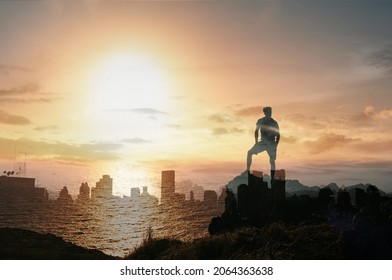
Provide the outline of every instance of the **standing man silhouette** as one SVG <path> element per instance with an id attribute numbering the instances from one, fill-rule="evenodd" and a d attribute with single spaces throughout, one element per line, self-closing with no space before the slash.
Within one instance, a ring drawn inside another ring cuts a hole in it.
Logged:
<path id="1" fill-rule="evenodd" d="M 261 152 L 267 151 L 270 159 L 271 171 L 271 181 L 274 179 L 276 166 L 275 165 L 276 156 L 277 148 L 280 138 L 279 126 L 277 122 L 272 118 L 272 107 L 264 107 L 263 110 L 265 116 L 257 121 L 254 135 L 255 139 L 255 145 L 248 151 L 247 156 L 247 169 L 248 175 L 250 171 L 250 167 L 252 163 L 252 156 Z M 259 142 L 259 132 L 260 131 L 261 138 Z"/>

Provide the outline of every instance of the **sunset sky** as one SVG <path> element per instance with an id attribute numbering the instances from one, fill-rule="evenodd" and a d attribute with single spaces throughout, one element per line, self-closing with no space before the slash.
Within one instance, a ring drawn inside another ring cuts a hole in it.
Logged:
<path id="1" fill-rule="evenodd" d="M 26 176 L 37 178 L 38 184 L 55 192 L 66 185 L 74 195 L 83 180 L 93 186 L 104 173 L 114 177 L 116 194 L 128 195 L 131 187 L 147 185 L 156 193 L 161 170 L 175 169 L 178 180 L 188 179 L 207 188 L 220 187 L 245 170 L 246 151 L 254 144 L 253 134 L 257 119 L 262 117 L 262 106 L 272 106 L 274 118 L 279 122 L 282 137 L 278 148 L 277 169 L 286 169 L 287 179 L 298 179 L 306 185 L 372 183 L 385 190 L 392 191 L 392 1 L 326 1 L 322 0 L 302 1 L 223 1 L 4 1 L 0 2 L 0 164 L 1 170 L 12 170 L 15 162 L 27 162 Z M 253 168 L 269 173 L 268 155 L 264 153 L 255 157 Z"/>

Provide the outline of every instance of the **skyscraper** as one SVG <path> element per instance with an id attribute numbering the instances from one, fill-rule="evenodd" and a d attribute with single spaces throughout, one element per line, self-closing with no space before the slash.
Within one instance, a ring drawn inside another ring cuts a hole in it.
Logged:
<path id="1" fill-rule="evenodd" d="M 131 188 L 131 198 L 139 198 L 140 196 L 140 188 L 136 187 L 137 188 Z"/>
<path id="2" fill-rule="evenodd" d="M 90 187 L 89 187 L 87 182 L 83 183 L 82 183 L 79 189 L 79 193 L 78 198 L 79 201 L 88 201 L 90 198 Z"/>
<path id="3" fill-rule="evenodd" d="M 96 188 L 92 188 L 91 191 L 91 195 L 92 199 L 103 198 L 107 199 L 108 198 L 112 198 L 113 180 L 109 175 L 103 175 L 99 182 L 96 183 Z"/>
<path id="4" fill-rule="evenodd" d="M 166 203 L 170 202 L 173 198 L 175 193 L 175 171 L 173 170 L 165 170 L 167 171 L 162 171 L 161 176 L 161 203 Z"/>

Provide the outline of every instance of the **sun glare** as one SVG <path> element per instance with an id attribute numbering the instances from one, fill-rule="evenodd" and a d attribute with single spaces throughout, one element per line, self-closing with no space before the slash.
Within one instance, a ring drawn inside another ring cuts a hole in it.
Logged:
<path id="1" fill-rule="evenodd" d="M 95 107 L 100 111 L 111 110 L 119 110 L 133 108 L 153 108 L 159 110 L 165 110 L 167 105 L 168 91 L 167 80 L 159 67 L 152 60 L 147 57 L 129 54 L 117 54 L 109 56 L 98 64 L 94 78 L 93 95 Z"/>

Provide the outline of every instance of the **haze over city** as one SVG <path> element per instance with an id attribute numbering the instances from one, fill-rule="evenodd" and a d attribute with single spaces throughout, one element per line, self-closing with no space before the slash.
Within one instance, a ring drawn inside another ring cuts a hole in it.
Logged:
<path id="1" fill-rule="evenodd" d="M 285 169 L 288 179 L 295 178 L 307 185 L 372 183 L 386 191 L 391 191 L 392 149 L 392 111 L 391 106 L 392 66 L 391 1 L 97 1 L 0 1 L 0 84 L 0 170 L 11 170 L 21 162 L 27 166 L 26 176 L 35 177 L 42 186 L 56 192 L 66 184 L 71 191 L 79 188 L 81 182 L 93 183 L 105 173 L 114 178 L 114 193 L 128 195 L 131 186 L 158 185 L 161 170 L 175 169 L 179 180 L 189 179 L 198 184 L 217 189 L 245 170 L 246 151 L 254 144 L 253 131 L 264 106 L 272 106 L 272 116 L 279 122 L 281 135 L 276 163 L 278 169 Z M 255 156 L 253 168 L 269 173 L 266 153 Z"/>

